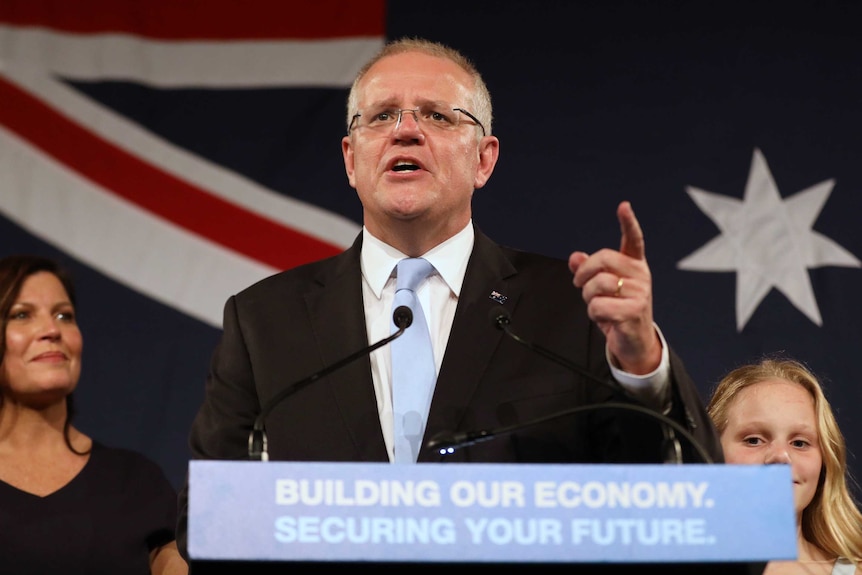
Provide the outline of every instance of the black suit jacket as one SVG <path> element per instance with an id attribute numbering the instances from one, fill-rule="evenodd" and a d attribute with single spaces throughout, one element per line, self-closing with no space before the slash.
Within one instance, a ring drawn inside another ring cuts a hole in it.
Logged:
<path id="1" fill-rule="evenodd" d="M 585 378 L 513 341 L 494 325 L 490 310 L 504 308 L 511 314 L 511 329 L 523 338 L 563 356 L 610 382 L 603 334 L 587 316 L 586 308 L 565 261 L 498 246 L 478 230 L 430 409 L 425 440 L 442 431 L 491 429 L 525 422 L 574 407 L 620 399 L 610 387 Z M 286 387 L 368 345 L 362 297 L 360 261 L 361 234 L 353 245 L 340 255 L 283 272 L 254 284 L 226 301 L 222 338 L 213 356 L 204 401 L 191 429 L 190 444 L 194 458 L 247 459 L 249 431 L 260 409 Z M 291 395 L 273 409 L 265 421 L 271 460 L 325 461 L 388 461 L 379 420 L 369 358 L 363 357 Z M 653 419 L 638 413 L 604 409 L 579 415 L 563 417 L 463 449 L 446 457 L 446 461 L 469 462 L 662 462 L 662 427 Z M 696 389 L 676 355 L 671 353 L 674 404 L 671 416 L 687 428 L 716 462 L 722 459 L 720 443 Z M 185 489 L 180 498 L 180 544 L 185 547 Z M 444 458 L 436 451 L 422 447 L 419 462 L 440 462 Z M 687 461 L 700 461 L 696 452 L 683 442 Z"/>

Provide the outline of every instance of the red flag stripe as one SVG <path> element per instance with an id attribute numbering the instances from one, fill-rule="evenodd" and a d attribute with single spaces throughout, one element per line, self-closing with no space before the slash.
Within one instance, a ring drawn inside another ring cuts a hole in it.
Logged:
<path id="1" fill-rule="evenodd" d="M 142 0 L 127 2 L 106 0 L 0 0 L 0 22 L 24 26 L 36 26 L 77 33 L 126 33 L 160 39 L 209 39 L 216 40 L 269 39 L 317 39 L 368 36 L 385 36 L 385 0 L 251 0 Z"/>
<path id="2" fill-rule="evenodd" d="M 86 130 L 4 79 L 0 78 L 0 123 L 32 144 L 97 184 L 132 203 L 207 239 L 250 258 L 279 269 L 284 269 L 339 253 L 342 248 L 290 229 L 250 211 L 208 193 L 152 166 Z"/>

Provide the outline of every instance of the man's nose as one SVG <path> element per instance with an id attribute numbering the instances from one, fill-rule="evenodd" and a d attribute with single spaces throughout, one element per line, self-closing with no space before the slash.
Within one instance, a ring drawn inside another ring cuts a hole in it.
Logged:
<path id="1" fill-rule="evenodd" d="M 424 133 L 420 124 L 417 109 L 403 109 L 398 112 L 398 118 L 395 125 L 393 133 L 400 139 L 417 139 L 424 138 Z"/>

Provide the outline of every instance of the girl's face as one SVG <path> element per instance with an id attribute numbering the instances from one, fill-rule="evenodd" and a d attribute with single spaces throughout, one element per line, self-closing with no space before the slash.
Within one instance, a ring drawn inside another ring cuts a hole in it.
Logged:
<path id="1" fill-rule="evenodd" d="M 794 500 L 797 516 L 809 505 L 815 494 L 819 482 L 822 466 L 822 456 L 813 396 L 800 385 L 781 379 L 769 379 L 744 388 L 729 405 L 727 426 L 721 436 L 721 441 L 727 463 L 740 464 L 767 464 L 782 463 L 790 465 L 794 488 Z"/>

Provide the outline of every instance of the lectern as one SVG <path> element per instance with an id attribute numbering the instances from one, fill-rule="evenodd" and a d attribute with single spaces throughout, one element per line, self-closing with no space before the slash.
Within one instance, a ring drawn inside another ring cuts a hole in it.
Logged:
<path id="1" fill-rule="evenodd" d="M 355 571 L 358 567 L 390 573 L 444 572 L 451 566 L 489 573 L 626 573 L 761 574 L 768 560 L 796 559 L 796 542 L 792 487 L 789 466 L 717 465 L 427 464 L 191 461 L 189 471 L 188 547 L 193 575 L 212 573 L 262 574 L 309 571 L 313 568 Z"/>

